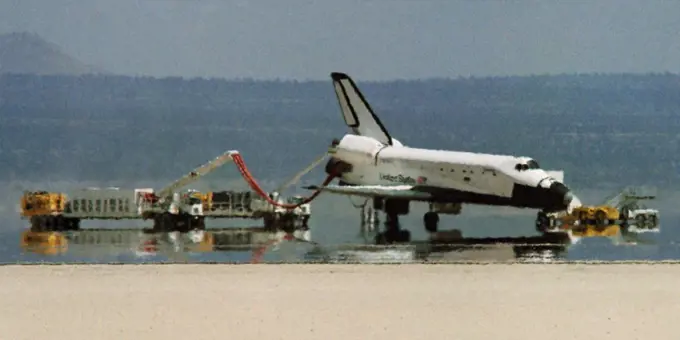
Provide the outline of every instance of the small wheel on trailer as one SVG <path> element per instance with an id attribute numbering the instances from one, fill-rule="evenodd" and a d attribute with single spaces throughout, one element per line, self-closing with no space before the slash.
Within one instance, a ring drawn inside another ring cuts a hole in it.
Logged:
<path id="1" fill-rule="evenodd" d="M 80 224 L 81 220 L 77 218 L 71 218 L 70 221 L 70 230 L 76 231 L 80 230 Z"/>
<path id="2" fill-rule="evenodd" d="M 654 229 L 658 224 L 658 220 L 656 215 L 650 214 L 645 222 L 645 228 L 648 229 Z"/>
<path id="3" fill-rule="evenodd" d="M 600 227 L 601 228 L 606 226 L 608 221 L 607 216 L 605 212 L 601 210 L 598 210 L 595 214 L 595 220 L 596 226 Z"/>
<path id="4" fill-rule="evenodd" d="M 56 227 L 56 225 L 54 217 L 50 215 L 48 215 L 43 217 L 44 224 L 44 228 L 43 231 L 47 232 L 51 232 L 55 231 Z"/>
<path id="5" fill-rule="evenodd" d="M 194 224 L 195 228 L 193 229 L 204 230 L 206 229 L 205 222 L 205 218 L 203 217 L 196 217 L 194 221 L 195 225 Z"/>
<path id="6" fill-rule="evenodd" d="M 174 216 L 169 213 L 165 212 L 160 216 L 159 220 L 158 218 L 158 223 L 157 227 L 155 224 L 154 228 L 158 232 L 162 232 L 164 233 L 174 231 L 175 228 L 176 230 L 176 225 L 175 221 Z"/>
<path id="7" fill-rule="evenodd" d="M 161 215 L 155 215 L 151 216 L 153 223 L 152 228 L 149 229 L 149 233 L 155 233 L 160 232 L 161 228 Z"/>
<path id="8" fill-rule="evenodd" d="M 30 217 L 31 231 L 36 232 L 41 232 L 45 231 L 45 220 L 43 216 L 32 216 Z"/>
<path id="9" fill-rule="evenodd" d="M 186 213 L 181 213 L 177 215 L 173 215 L 175 222 L 175 227 L 170 231 L 176 231 L 180 233 L 184 234 L 190 231 L 194 227 L 195 221 L 194 216 Z"/>
<path id="10" fill-rule="evenodd" d="M 630 226 L 627 220 L 625 219 L 623 219 L 621 224 L 619 226 L 619 230 L 622 236 L 625 236 L 630 234 Z"/>
<path id="11" fill-rule="evenodd" d="M 628 217 L 626 212 L 625 211 L 621 211 L 619 215 L 617 224 L 619 225 L 621 231 L 622 230 L 623 230 L 625 225 L 625 228 L 628 228 Z"/>
<path id="12" fill-rule="evenodd" d="M 295 230 L 295 216 L 290 213 L 286 213 L 281 215 L 279 219 L 280 223 L 277 229 L 283 231 L 288 234 L 292 234 Z"/>
<path id="13" fill-rule="evenodd" d="M 268 213 L 263 216 L 264 227 L 265 231 L 272 232 L 276 231 L 278 222 L 278 214 L 272 213 Z"/>
<path id="14" fill-rule="evenodd" d="M 54 230 L 57 231 L 64 231 L 68 230 L 67 219 L 62 216 L 63 215 L 57 215 L 59 216 L 54 216 L 52 217 L 54 225 Z"/>
<path id="15" fill-rule="evenodd" d="M 658 215 L 654 214 L 650 216 L 650 222 L 651 220 L 654 228 L 655 228 L 659 226 L 659 222 Z"/>

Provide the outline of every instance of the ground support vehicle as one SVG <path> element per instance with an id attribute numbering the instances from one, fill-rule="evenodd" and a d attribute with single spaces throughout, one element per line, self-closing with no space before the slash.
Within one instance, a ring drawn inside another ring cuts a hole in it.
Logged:
<path id="1" fill-rule="evenodd" d="M 536 221 L 537 230 L 542 233 L 561 232 L 569 231 L 587 237 L 602 236 L 609 237 L 616 230 L 625 233 L 658 232 L 660 228 L 658 210 L 648 208 L 639 201 L 655 199 L 655 195 L 649 194 L 644 194 L 641 188 L 628 187 L 604 201 L 604 204 L 596 206 L 583 206 L 574 208 L 571 212 L 559 212 L 547 214 L 539 212 Z"/>
<path id="2" fill-rule="evenodd" d="M 89 188 L 76 191 L 70 194 L 41 191 L 25 192 L 21 199 L 21 217 L 30 220 L 32 232 L 68 231 L 80 230 L 80 221 L 85 220 L 123 220 L 140 219 L 153 221 L 153 232 L 187 232 L 191 230 L 205 230 L 205 218 L 223 219 L 230 218 L 264 219 L 266 228 L 272 231 L 285 230 L 308 229 L 307 222 L 310 216 L 310 203 L 302 204 L 294 209 L 279 208 L 272 203 L 302 203 L 299 197 L 283 199 L 276 192 L 270 193 L 268 198 L 277 197 L 271 202 L 253 191 L 221 191 L 202 193 L 192 190 L 179 191 L 180 189 L 196 181 L 237 157 L 238 151 L 228 151 L 208 162 L 196 168 L 158 191 L 151 188 L 123 189 L 114 187 L 104 188 Z M 245 166 L 240 161 L 237 166 Z"/>
<path id="3" fill-rule="evenodd" d="M 176 193 L 171 201 L 166 203 L 155 199 L 153 189 L 88 188 L 69 193 L 26 192 L 21 198 L 21 217 L 30 220 L 31 230 L 35 232 L 66 231 L 80 230 L 81 220 L 153 220 L 152 231 L 159 232 L 205 230 L 205 219 L 264 219 L 266 229 L 273 231 L 280 229 L 285 230 L 309 229 L 307 223 L 311 214 L 309 203 L 292 210 L 288 210 L 275 207 L 252 192 L 226 191 L 203 193 L 191 190 L 184 193 Z M 288 199 L 277 198 L 280 202 L 295 203 L 300 199 L 293 197 Z"/>

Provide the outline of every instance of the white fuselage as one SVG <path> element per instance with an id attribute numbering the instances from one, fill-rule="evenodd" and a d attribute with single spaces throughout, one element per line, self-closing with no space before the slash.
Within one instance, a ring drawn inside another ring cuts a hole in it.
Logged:
<path id="1" fill-rule="evenodd" d="M 510 206 L 541 209 L 545 212 L 561 210 L 575 200 L 567 186 L 553 178 L 532 159 L 523 157 L 413 148 L 404 146 L 391 136 L 372 109 L 352 79 L 346 73 L 332 72 L 331 77 L 344 121 L 353 134 L 345 135 L 341 141 L 333 142 L 334 147 L 330 151 L 334 155 L 327 165 L 326 172 L 341 177 L 341 186 L 359 186 L 375 188 L 333 189 L 337 192 L 363 194 L 387 199 L 391 197 L 397 199 L 410 196 L 410 200 L 428 201 L 432 203 L 463 203 Z"/>
<path id="2" fill-rule="evenodd" d="M 353 165 L 353 170 L 342 175 L 343 181 L 356 185 L 417 185 L 450 189 L 472 193 L 511 198 L 515 184 L 527 186 L 548 188 L 555 180 L 545 170 L 539 169 L 516 170 L 516 164 L 525 164 L 528 158 L 510 156 L 414 148 L 402 146 L 386 146 L 372 138 L 347 134 L 338 144 L 334 157 Z"/>

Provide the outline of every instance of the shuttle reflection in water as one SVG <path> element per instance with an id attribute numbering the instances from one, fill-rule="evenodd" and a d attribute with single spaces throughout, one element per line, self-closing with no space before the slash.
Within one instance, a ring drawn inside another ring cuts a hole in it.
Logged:
<path id="1" fill-rule="evenodd" d="M 403 245 L 360 245 L 322 246 L 309 241 L 309 234 L 300 231 L 288 242 L 282 233 L 272 233 L 259 227 L 241 228 L 226 228 L 192 232 L 184 234 L 151 234 L 139 229 L 93 229 L 70 232 L 39 233 L 26 231 L 21 235 L 21 246 L 24 251 L 44 255 L 55 255 L 67 253 L 83 257 L 94 257 L 113 250 L 139 256 L 178 253 L 240 253 L 238 262 L 253 261 L 251 256 L 276 253 L 279 245 L 284 242 L 298 249 L 296 258 L 287 258 L 291 261 L 336 263 L 341 262 L 369 263 L 384 262 L 490 262 L 545 261 L 564 259 L 573 240 L 588 237 L 613 237 L 620 234 L 617 226 L 597 227 L 593 226 L 574 233 L 572 237 L 565 234 L 548 234 L 544 236 L 492 238 L 465 238 L 457 231 L 446 231 L 433 236 L 431 240 L 411 242 Z M 264 256 L 265 262 L 277 261 L 275 255 Z M 219 258 L 230 263 L 233 259 L 227 256 Z"/>
<path id="2" fill-rule="evenodd" d="M 383 245 L 343 245 L 331 247 L 317 247 L 306 254 L 306 260 L 312 262 L 337 263 L 402 263 L 425 262 L 455 263 L 462 262 L 504 262 L 547 261 L 563 259 L 570 243 L 568 236 L 548 235 L 550 236 L 491 238 L 459 238 L 454 240 L 424 241 L 411 242 L 407 244 Z"/>

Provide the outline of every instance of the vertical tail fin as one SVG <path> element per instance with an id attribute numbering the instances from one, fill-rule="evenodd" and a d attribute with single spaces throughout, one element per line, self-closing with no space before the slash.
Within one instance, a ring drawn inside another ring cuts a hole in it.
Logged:
<path id="1" fill-rule="evenodd" d="M 343 73 L 333 72 L 331 76 L 333 83 L 335 92 L 346 124 L 355 134 L 373 138 L 386 145 L 393 145 L 393 139 L 375 114 L 354 82 L 349 76 Z"/>

